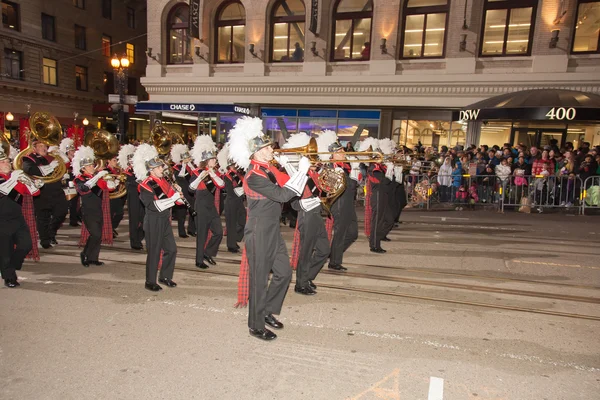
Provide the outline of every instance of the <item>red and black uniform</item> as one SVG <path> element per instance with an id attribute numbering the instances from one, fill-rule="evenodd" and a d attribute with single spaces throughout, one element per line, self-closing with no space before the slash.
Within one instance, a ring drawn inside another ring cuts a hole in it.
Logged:
<path id="1" fill-rule="evenodd" d="M 160 279 L 172 279 L 173 275 L 177 251 L 177 247 L 171 226 L 171 212 L 170 208 L 161 208 L 157 201 L 163 200 L 172 197 L 176 192 L 166 179 L 150 176 L 143 181 L 140 185 L 140 198 L 145 208 L 144 227 L 147 251 L 146 270 L 146 283 L 151 284 L 156 284 L 156 277 L 162 251 L 162 263 L 160 274 Z"/>
<path id="2" fill-rule="evenodd" d="M 23 196 L 29 195 L 38 196 L 40 192 L 37 190 L 30 191 L 27 186 L 18 181 L 15 186 L 6 194 L 0 191 L 0 223 L 2 227 L 0 230 L 0 270 L 2 277 L 5 281 L 17 279 L 16 271 L 22 268 L 23 261 L 32 248 L 32 240 L 29 228 L 23 215 L 22 208 Z M 10 178 L 10 174 L 0 174 L 0 185 L 6 183 Z"/>
<path id="3" fill-rule="evenodd" d="M 244 204 L 244 193 L 239 189 L 243 189 L 243 175 L 234 168 L 230 168 L 224 177 L 226 196 L 224 202 L 226 228 L 227 232 L 227 246 L 229 250 L 238 250 L 237 243 L 242 241 L 244 235 L 244 231 L 246 220 L 246 210 Z"/>
<path id="4" fill-rule="evenodd" d="M 105 198 L 109 192 L 106 181 L 101 178 L 91 187 L 85 184 L 95 176 L 93 175 L 84 173 L 77 176 L 74 181 L 77 191 L 81 197 L 81 207 L 83 224 L 82 227 L 82 240 L 84 240 L 85 245 L 82 253 L 86 260 L 92 263 L 98 262 L 101 244 L 104 237 L 106 243 L 108 238 L 112 239 L 112 228 L 109 226 L 105 226 L 105 222 L 110 225 L 110 210 L 108 202 Z"/>
<path id="5" fill-rule="evenodd" d="M 124 216 L 124 207 L 126 199 L 125 196 L 118 198 L 114 199 L 110 199 L 110 212 L 113 231 L 117 229 Z M 122 170 L 108 166 L 104 169 L 111 174 L 116 176 L 121 174 L 121 171 Z"/>
<path id="6" fill-rule="evenodd" d="M 176 205 L 173 209 L 173 215 L 178 223 L 178 232 L 180 236 L 186 236 L 185 222 L 186 218 L 194 208 L 194 194 L 189 192 L 189 185 L 191 180 L 195 178 L 194 171 L 194 167 L 193 169 L 188 162 L 185 166 L 185 171 L 182 175 L 182 164 L 180 163 L 173 167 L 176 182 L 181 188 L 183 194 L 191 207 L 189 211 L 186 205 Z M 190 214 L 187 230 L 187 234 L 194 236 L 196 235 L 196 228 L 195 219 Z"/>
<path id="7" fill-rule="evenodd" d="M 77 193 L 74 197 L 68 200 L 69 206 L 69 222 L 71 226 L 79 226 L 78 222 L 81 220 L 80 197 Z M 75 176 L 72 169 L 72 162 L 70 161 L 66 163 L 67 173 L 69 174 L 69 178 L 64 180 L 66 187 L 71 190 L 75 186 L 71 186 L 71 182 L 74 182 Z"/>
<path id="8" fill-rule="evenodd" d="M 355 204 L 358 182 L 350 177 L 352 168 L 350 164 L 338 162 L 333 165 L 334 169 L 338 167 L 344 169 L 345 177 L 346 187 L 342 195 L 337 198 L 331 207 L 331 212 L 333 220 L 333 235 L 331 243 L 330 261 L 330 265 L 335 266 L 341 266 L 343 262 L 343 254 L 358 239 L 358 225 Z"/>
<path id="9" fill-rule="evenodd" d="M 388 200 L 390 180 L 385 175 L 385 166 L 378 164 L 371 164 L 368 169 L 368 191 L 367 196 L 369 196 L 370 213 L 369 226 L 370 226 L 369 239 L 370 249 L 377 249 L 381 248 L 381 239 L 384 238 L 393 226 L 393 221 L 389 217 L 390 213 L 385 212 L 390 202 Z"/>
<path id="10" fill-rule="evenodd" d="M 196 219 L 197 237 L 196 260 L 196 265 L 200 265 L 204 262 L 205 256 L 212 257 L 216 256 L 218 249 L 223 237 L 223 231 L 220 218 L 219 213 L 215 204 L 215 195 L 216 191 L 224 188 L 224 183 L 215 170 L 218 179 L 213 178 L 210 174 L 199 184 L 195 192 L 195 209 L 197 213 Z M 196 179 L 202 171 L 200 170 L 195 170 L 194 175 L 191 179 L 192 181 Z"/>
<path id="11" fill-rule="evenodd" d="M 144 236 L 143 224 L 145 212 L 144 207 L 140 199 L 139 188 L 139 184 L 133 171 L 133 167 L 129 166 L 124 172 L 126 176 L 128 213 L 129 219 L 129 229 L 130 247 L 136 249 L 141 249 Z"/>
<path id="12" fill-rule="evenodd" d="M 65 220 L 69 205 L 67 201 L 63 190 L 61 180 L 53 183 L 46 183 L 40 190 L 40 195 L 34 198 L 34 205 L 36 217 L 36 221 L 41 245 L 46 248 L 50 247 L 51 240 L 55 240 L 57 231 Z M 54 159 L 54 157 L 48 156 L 43 157 L 33 153 L 23 157 L 23 170 L 28 176 L 42 177 L 44 176 L 39 167 L 49 165 Z"/>

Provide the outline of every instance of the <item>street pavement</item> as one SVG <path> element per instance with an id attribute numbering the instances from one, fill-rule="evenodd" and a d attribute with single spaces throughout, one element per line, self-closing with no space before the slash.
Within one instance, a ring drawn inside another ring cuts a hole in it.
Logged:
<path id="1" fill-rule="evenodd" d="M 235 309 L 240 255 L 228 253 L 223 242 L 216 265 L 205 272 L 194 268 L 194 238 L 178 239 L 177 288 L 166 288 L 157 294 L 143 290 L 145 253 L 129 251 L 125 220 L 119 229 L 120 236 L 112 247 L 103 247 L 100 257 L 106 266 L 85 268 L 79 264 L 79 229 L 66 227 L 59 232 L 57 248 L 41 251 L 41 262 L 27 262 L 20 274 L 21 288 L 0 290 L 0 399 L 430 399 L 524 399 L 600 399 L 600 263 L 599 258 L 600 226 L 598 217 L 561 214 L 529 215 L 480 211 L 449 211 L 427 212 L 410 210 L 402 214 L 402 224 L 392 232 L 384 255 L 370 253 L 360 222 L 361 236 L 345 255 L 346 274 L 324 270 L 316 280 L 318 295 L 309 297 L 294 293 L 292 282 L 280 318 L 285 325 L 274 342 L 261 342 L 247 333 L 247 309 Z M 290 247 L 294 230 L 282 225 L 283 234 Z"/>

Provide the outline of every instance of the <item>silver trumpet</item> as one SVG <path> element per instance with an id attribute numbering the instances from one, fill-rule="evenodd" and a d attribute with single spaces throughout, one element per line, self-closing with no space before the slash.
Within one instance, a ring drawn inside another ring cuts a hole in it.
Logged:
<path id="1" fill-rule="evenodd" d="M 33 179 L 28 176 L 22 175 L 16 180 L 28 186 L 32 186 L 38 189 L 39 189 L 44 186 L 44 182 L 40 179 Z"/>

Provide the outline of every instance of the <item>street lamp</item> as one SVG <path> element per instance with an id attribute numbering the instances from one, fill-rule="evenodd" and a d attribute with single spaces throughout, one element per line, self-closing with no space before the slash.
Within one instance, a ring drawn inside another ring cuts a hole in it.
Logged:
<path id="1" fill-rule="evenodd" d="M 14 118 L 13 113 L 9 112 L 5 114 L 4 117 L 6 121 L 11 122 L 15 119 Z M 9 135 L 12 140 L 12 126 L 10 125 L 5 123 L 4 129 L 8 128 Z M 4 132 L 0 132 L 0 134 L 4 134 Z"/>
<path id="2" fill-rule="evenodd" d="M 117 127 L 117 135 L 122 143 L 125 143 L 126 132 L 125 129 L 124 106 L 125 102 L 125 96 L 127 93 L 127 70 L 130 64 L 129 60 L 125 54 L 119 59 L 116 53 L 111 60 L 111 65 L 115 72 L 115 80 L 114 78 L 115 91 L 119 96 L 118 116 Z"/>
<path id="3" fill-rule="evenodd" d="M 12 113 L 10 112 L 9 111 L 6 115 L 6 120 L 10 122 L 12 122 L 14 119 L 14 117 Z"/>

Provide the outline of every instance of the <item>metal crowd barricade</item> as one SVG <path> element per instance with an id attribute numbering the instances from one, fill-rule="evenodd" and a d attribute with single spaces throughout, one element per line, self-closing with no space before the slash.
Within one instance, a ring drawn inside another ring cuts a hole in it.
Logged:
<path id="1" fill-rule="evenodd" d="M 414 208 L 424 208 L 429 209 L 430 205 L 430 199 L 435 188 L 432 188 L 432 179 L 436 175 L 422 174 L 406 174 L 404 178 L 405 189 L 407 196 L 407 204 Z"/>
<path id="2" fill-rule="evenodd" d="M 465 174 L 461 175 L 436 175 L 430 178 L 431 186 L 429 198 L 429 209 L 437 205 L 444 206 L 453 205 L 457 208 L 476 208 L 492 206 L 498 208 L 502 187 L 501 180 L 495 175 L 474 175 Z"/>
<path id="3" fill-rule="evenodd" d="M 582 180 L 574 175 L 565 176 L 530 175 L 528 176 L 511 176 L 502 184 L 501 205 L 501 209 L 503 212 L 507 209 L 516 209 L 522 212 L 529 212 L 536 210 L 541 213 L 546 208 L 574 208 L 580 210 L 583 186 Z"/>
<path id="4" fill-rule="evenodd" d="M 582 189 L 580 194 L 581 204 L 581 214 L 585 216 L 585 211 L 591 209 L 600 209 L 600 176 L 591 176 L 586 179 L 583 183 Z"/>

